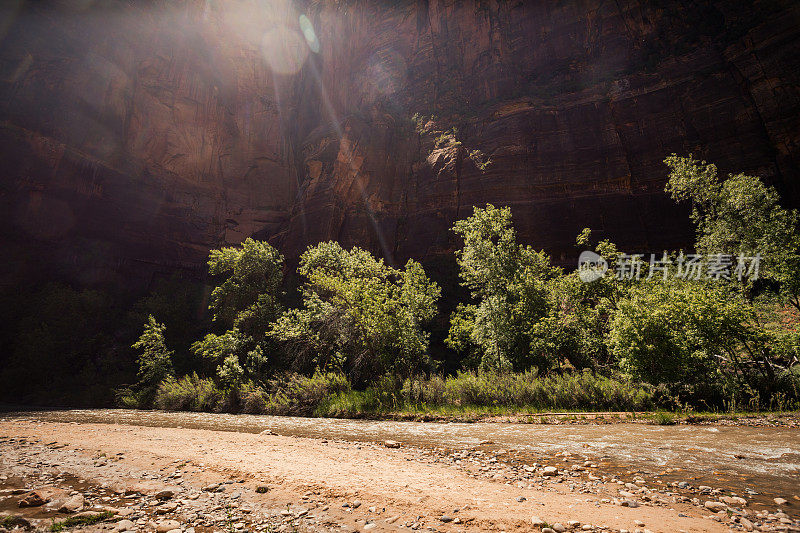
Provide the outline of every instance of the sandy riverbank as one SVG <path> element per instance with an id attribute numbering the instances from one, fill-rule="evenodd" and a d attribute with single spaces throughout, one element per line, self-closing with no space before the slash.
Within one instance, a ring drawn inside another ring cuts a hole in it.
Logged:
<path id="1" fill-rule="evenodd" d="M 539 517 L 549 524 L 577 522 L 596 531 L 711 532 L 745 529 L 741 524 L 728 521 L 729 511 L 714 512 L 666 488 L 647 488 L 644 483 L 625 486 L 612 481 L 587 463 L 573 471 L 545 477 L 544 465 L 510 465 L 478 450 L 461 450 L 447 455 L 412 449 L 314 439 L 190 429 L 141 427 L 122 425 L 7 421 L 0 423 L 1 470 L 7 500 L 23 496 L 9 493 L 12 488 L 36 489 L 46 485 L 70 489 L 69 480 L 84 480 L 87 485 L 107 492 L 104 502 L 118 508 L 130 508 L 134 529 L 146 531 L 165 519 L 176 519 L 184 530 L 219 531 L 228 529 L 265 530 L 281 529 L 356 531 L 368 530 L 433 529 L 438 531 L 537 530 L 530 518 Z M 157 500 L 154 495 L 169 488 L 175 495 L 167 500 Z M 743 507 L 751 522 L 759 523 L 752 510 Z M 220 483 L 224 492 L 201 490 Z M 770 527 L 779 525 L 777 517 L 762 521 Z M 798 526 L 792 520 L 785 528 Z M 699 498 L 719 498 L 720 494 Z"/>

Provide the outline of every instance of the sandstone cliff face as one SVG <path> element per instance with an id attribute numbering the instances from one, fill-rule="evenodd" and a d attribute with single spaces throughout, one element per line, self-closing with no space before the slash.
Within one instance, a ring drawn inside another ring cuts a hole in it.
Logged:
<path id="1" fill-rule="evenodd" d="M 356 1 L 240 2 L 153 2 L 146 4 L 40 6 L 3 14 L 0 95 L 0 149 L 5 163 L 2 173 L 3 242 L 18 252 L 9 267 L 17 274 L 40 259 L 81 282 L 98 283 L 111 272 L 143 280 L 181 268 L 201 273 L 206 249 L 253 235 L 270 239 L 291 256 L 325 238 L 365 246 L 398 263 L 408 257 L 429 258 L 454 249 L 451 223 L 486 202 L 511 206 L 522 238 L 564 260 L 572 258 L 574 237 L 586 225 L 635 252 L 687 245 L 692 233 L 684 210 L 675 207 L 662 193 L 666 172 L 661 162 L 670 152 L 691 153 L 716 162 L 723 171 L 757 172 L 779 188 L 791 204 L 800 204 L 798 145 L 800 134 L 800 7 L 790 2 L 735 2 L 665 3 L 656 9 L 651 2 Z"/>
<path id="2" fill-rule="evenodd" d="M 79 10 L 67 2 L 59 7 L 38 4 L 4 16 L 8 21 L 2 49 L 2 113 L 0 149 L 3 154 L 3 231 L 7 240 L 22 252 L 16 270 L 39 266 L 38 256 L 61 275 L 89 284 L 124 280 L 131 275 L 144 284 L 154 275 L 168 275 L 178 269 L 202 272 L 209 247 L 239 241 L 257 232 L 273 233 L 281 225 L 295 188 L 288 138 L 280 115 L 287 115 L 293 100 L 280 101 L 276 96 L 292 84 L 290 79 L 276 79 L 260 53 L 258 41 L 270 25 L 286 22 L 287 10 L 241 22 L 234 17 L 243 14 L 235 9 L 229 17 L 203 9 L 203 2 L 161 3 L 138 7 L 121 3 L 107 7 L 96 5 Z"/>

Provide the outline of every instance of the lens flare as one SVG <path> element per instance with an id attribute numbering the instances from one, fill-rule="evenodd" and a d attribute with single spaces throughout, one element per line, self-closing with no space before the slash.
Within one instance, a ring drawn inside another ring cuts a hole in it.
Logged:
<path id="1" fill-rule="evenodd" d="M 314 53 L 319 53 L 320 45 L 310 20 L 304 15 L 300 15 L 299 20 L 299 25 L 309 47 Z"/>
<path id="2" fill-rule="evenodd" d="M 261 49 L 264 58 L 274 73 L 287 75 L 294 74 L 300 71 L 308 55 L 309 48 L 304 39 L 300 34 L 284 26 L 279 26 L 266 32 L 262 38 Z"/>

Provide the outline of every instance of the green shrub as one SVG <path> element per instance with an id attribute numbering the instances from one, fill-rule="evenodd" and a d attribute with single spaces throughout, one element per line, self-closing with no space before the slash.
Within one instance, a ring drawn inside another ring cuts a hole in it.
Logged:
<path id="1" fill-rule="evenodd" d="M 742 363 L 747 354 L 757 354 L 763 350 L 764 340 L 750 325 L 751 306 L 736 294 L 714 286 L 697 282 L 677 281 L 643 284 L 632 289 L 628 297 L 618 303 L 619 310 L 612 321 L 609 344 L 622 369 L 634 378 L 654 384 L 665 383 L 684 401 L 696 404 L 705 403 L 706 407 L 721 406 L 727 398 L 744 396 L 754 377 L 748 367 Z"/>
<path id="2" fill-rule="evenodd" d="M 444 380 L 437 376 L 427 379 L 406 380 L 401 395 L 407 407 L 423 404 L 431 406 L 470 407 L 497 407 L 530 408 L 541 410 L 566 409 L 607 410 L 642 410 L 650 408 L 654 403 L 653 387 L 619 378 L 603 376 L 589 371 L 538 376 L 536 370 L 519 373 L 461 372 Z"/>
<path id="3" fill-rule="evenodd" d="M 658 425 L 675 425 L 676 421 L 674 417 L 671 413 L 660 411 L 655 414 L 654 418 L 654 422 Z"/>
<path id="4" fill-rule="evenodd" d="M 289 374 L 272 383 L 273 392 L 269 395 L 263 408 L 263 414 L 309 416 L 313 415 L 318 406 L 331 396 L 350 391 L 350 383 L 344 375 L 339 373 L 330 373 L 318 372 L 309 377 L 298 374 Z"/>
<path id="5" fill-rule="evenodd" d="M 268 412 L 269 398 L 269 394 L 261 387 L 251 382 L 243 384 L 239 392 L 239 396 L 241 412 L 251 414 L 263 414 Z"/>
<path id="6" fill-rule="evenodd" d="M 435 375 L 428 379 L 422 377 L 408 378 L 403 383 L 400 393 L 401 400 L 404 404 L 409 406 L 426 405 L 439 405 L 444 403 L 445 388 L 445 380 L 441 377 Z"/>
<path id="7" fill-rule="evenodd" d="M 197 374 L 193 373 L 176 380 L 174 377 L 169 377 L 160 384 L 157 390 L 154 402 L 154 406 L 159 409 L 167 410 L 212 411 L 216 409 L 223 397 L 223 391 L 217 388 L 212 379 L 199 378 Z"/>
<path id="8" fill-rule="evenodd" d="M 380 396 L 382 395 L 374 388 L 370 388 L 364 391 L 356 391 L 352 390 L 345 392 L 341 392 L 326 398 L 317 408 L 314 413 L 316 416 L 335 417 L 358 417 L 368 414 L 378 413 L 384 410 Z"/>

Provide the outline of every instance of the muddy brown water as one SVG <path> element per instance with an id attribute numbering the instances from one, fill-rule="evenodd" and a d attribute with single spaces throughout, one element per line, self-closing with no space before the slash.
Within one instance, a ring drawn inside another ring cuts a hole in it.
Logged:
<path id="1" fill-rule="evenodd" d="M 389 439 L 416 446 L 454 450 L 480 446 L 481 450 L 512 450 L 516 460 L 537 460 L 554 464 L 553 454 L 566 452 L 597 461 L 605 470 L 625 475 L 641 474 L 665 481 L 688 481 L 692 486 L 707 485 L 755 496 L 754 500 L 768 504 L 774 496 L 781 496 L 793 502 L 793 511 L 800 506 L 794 496 L 800 496 L 800 429 L 768 427 L 696 426 L 689 425 L 659 426 L 628 423 L 597 425 L 564 425 L 493 423 L 448 423 L 330 419 L 272 416 L 100 409 L 87 410 L 31 411 L 3 413 L 2 418 L 55 422 L 98 423 L 202 429 L 255 433 L 268 429 L 277 434 L 367 442 L 378 442 Z M 575 462 L 574 458 L 561 460 L 564 465 Z"/>

